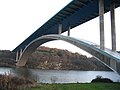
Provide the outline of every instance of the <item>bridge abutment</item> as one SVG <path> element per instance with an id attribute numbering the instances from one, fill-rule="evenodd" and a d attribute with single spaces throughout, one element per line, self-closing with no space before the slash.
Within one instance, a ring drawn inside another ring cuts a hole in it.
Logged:
<path id="1" fill-rule="evenodd" d="M 23 53 L 23 50 L 21 48 L 19 52 L 18 50 L 16 53 L 16 61 L 20 61 L 19 60 L 21 57 Z"/>

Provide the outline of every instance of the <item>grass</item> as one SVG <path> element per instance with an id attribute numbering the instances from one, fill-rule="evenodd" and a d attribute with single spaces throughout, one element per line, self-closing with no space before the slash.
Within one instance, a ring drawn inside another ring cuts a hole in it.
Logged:
<path id="1" fill-rule="evenodd" d="M 120 90 L 120 83 L 86 83 L 82 84 L 45 84 L 37 85 L 37 86 L 30 89 L 31 90 Z"/>

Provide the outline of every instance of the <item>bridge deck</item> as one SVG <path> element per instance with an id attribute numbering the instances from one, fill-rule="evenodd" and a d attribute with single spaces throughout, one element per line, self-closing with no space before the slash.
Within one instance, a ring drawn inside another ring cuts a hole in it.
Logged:
<path id="1" fill-rule="evenodd" d="M 70 3 L 55 15 L 50 19 L 42 26 L 31 35 L 18 46 L 12 51 L 14 51 L 21 50 L 19 49 L 24 49 L 26 45 L 27 45 L 33 40 L 43 35 L 52 34 L 58 34 L 58 25 L 61 24 L 62 24 L 62 32 L 68 31 L 67 30 L 69 25 L 72 29 L 73 28 L 86 22 L 98 16 L 99 16 L 99 10 L 98 1 L 100 0 L 74 0 Z M 110 11 L 110 6 L 111 0 L 105 0 L 104 1 L 105 13 L 109 11 Z M 115 8 L 116 7 L 120 6 L 120 0 L 112 0 L 115 4 Z"/>

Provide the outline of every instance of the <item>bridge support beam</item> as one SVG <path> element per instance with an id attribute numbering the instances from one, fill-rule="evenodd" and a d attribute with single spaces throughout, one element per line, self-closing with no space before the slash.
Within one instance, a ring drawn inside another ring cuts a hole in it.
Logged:
<path id="1" fill-rule="evenodd" d="M 61 34 L 62 32 L 62 24 L 59 24 L 58 29 L 58 34 Z"/>
<path id="2" fill-rule="evenodd" d="M 115 51 L 116 51 L 116 36 L 115 23 L 115 10 L 114 12 L 115 8 L 115 4 L 113 3 L 111 3 L 110 8 L 111 20 L 111 32 L 112 44 L 112 50 Z"/>
<path id="3" fill-rule="evenodd" d="M 20 61 L 19 60 L 21 57 L 23 53 L 22 49 L 19 50 L 21 51 L 17 51 L 16 54 L 16 61 Z"/>
<path id="4" fill-rule="evenodd" d="M 70 36 L 70 31 L 71 27 L 69 25 L 68 30 L 68 36 Z"/>
<path id="5" fill-rule="evenodd" d="M 19 59 L 19 52 L 17 50 L 16 55 L 16 61 L 20 60 Z"/>
<path id="6" fill-rule="evenodd" d="M 20 57 L 21 57 L 23 52 L 21 48 L 20 51 Z"/>
<path id="7" fill-rule="evenodd" d="M 116 36 L 115 23 L 115 4 L 113 3 L 111 3 L 110 8 L 111 22 L 111 36 L 112 46 L 112 50 L 115 51 L 116 51 Z M 117 70 L 117 66 L 116 61 L 110 60 L 110 66 L 115 70 Z"/>
<path id="8" fill-rule="evenodd" d="M 104 51 L 104 45 L 105 47 L 104 42 L 104 0 L 99 0 L 99 13 L 100 27 L 100 49 L 103 49 Z"/>

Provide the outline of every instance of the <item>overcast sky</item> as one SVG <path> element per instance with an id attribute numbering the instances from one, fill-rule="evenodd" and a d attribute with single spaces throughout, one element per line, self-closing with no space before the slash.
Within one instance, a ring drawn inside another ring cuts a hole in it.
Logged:
<path id="1" fill-rule="evenodd" d="M 69 0 L 0 0 L 0 49 L 8 49 L 12 50 L 24 40 L 35 31 L 41 26 L 48 20 L 64 7 L 66 5 L 71 1 Z"/>
<path id="2" fill-rule="evenodd" d="M 28 37 L 30 35 L 35 31 L 59 11 L 70 2 L 73 0 L 0 0 L 0 49 L 3 50 L 12 50 Z M 79 26 L 71 30 L 71 36 L 74 37 L 85 39 L 93 42 L 99 44 L 99 18 L 96 18 Z M 105 13 L 105 43 L 106 47 L 111 48 L 111 41 L 110 22 L 110 16 L 108 12 L 106 15 Z M 77 52 L 75 51 L 81 52 L 74 46 L 69 44 L 62 41 L 58 41 L 56 42 L 51 42 L 44 44 L 44 45 L 52 47 L 56 47 L 65 49 L 69 49 L 71 51 Z M 116 14 L 116 22 L 117 46 L 117 50 L 120 50 L 120 42 L 119 38 L 120 31 L 120 27 L 119 23 L 120 19 L 120 8 L 118 8 L 115 10 Z M 67 35 L 65 32 L 63 35 Z"/>

